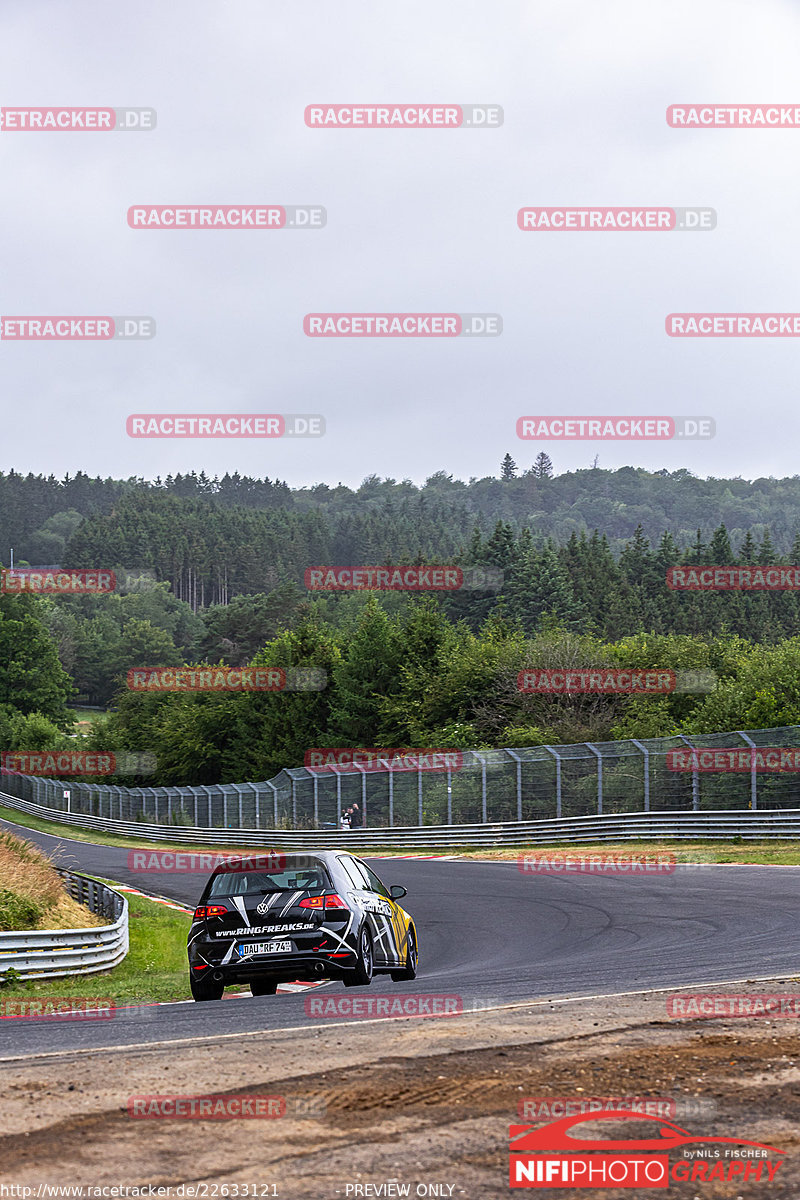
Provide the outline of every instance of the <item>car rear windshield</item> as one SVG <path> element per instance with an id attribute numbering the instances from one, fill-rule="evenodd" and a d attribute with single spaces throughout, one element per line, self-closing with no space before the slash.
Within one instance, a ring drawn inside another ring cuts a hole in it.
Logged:
<path id="1" fill-rule="evenodd" d="M 209 883 L 205 898 L 267 893 L 282 891 L 315 891 L 330 890 L 331 883 L 324 865 L 318 860 L 306 859 L 296 865 L 287 862 L 281 869 L 222 872 L 215 875 Z"/>

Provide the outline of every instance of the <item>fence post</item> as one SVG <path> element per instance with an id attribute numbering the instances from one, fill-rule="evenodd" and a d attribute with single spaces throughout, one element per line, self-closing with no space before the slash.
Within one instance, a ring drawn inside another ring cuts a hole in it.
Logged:
<path id="1" fill-rule="evenodd" d="M 418 764 L 418 769 L 417 773 L 418 777 L 418 824 L 421 828 L 423 824 L 423 807 L 422 784 L 422 768 Z"/>
<path id="2" fill-rule="evenodd" d="M 752 810 L 757 810 L 757 781 L 756 760 L 754 752 L 757 748 L 755 744 L 747 734 L 741 731 L 735 731 L 751 748 L 751 800 L 750 806 Z"/>
<path id="3" fill-rule="evenodd" d="M 649 753 L 649 751 L 638 739 L 630 739 L 633 745 L 640 749 L 644 757 L 644 811 L 649 813 L 650 809 Z"/>
<path id="4" fill-rule="evenodd" d="M 254 789 L 254 826 L 257 830 L 261 828 L 260 817 L 260 795 L 258 785 L 255 783 L 248 784 Z"/>
<path id="5" fill-rule="evenodd" d="M 361 764 L 355 764 L 361 775 L 362 809 L 362 828 L 367 828 L 367 798 L 366 775 L 366 768 Z"/>
<path id="6" fill-rule="evenodd" d="M 545 745 L 544 749 L 548 751 L 555 758 L 556 764 L 556 818 L 561 820 L 562 814 L 562 787 L 561 756 L 551 745 Z"/>
<path id="7" fill-rule="evenodd" d="M 292 797 L 292 827 L 295 831 L 297 827 L 297 782 L 294 776 L 291 777 Z"/>
<path id="8" fill-rule="evenodd" d="M 448 759 L 447 776 L 447 824 L 452 826 L 452 770 Z"/>
<path id="9" fill-rule="evenodd" d="M 473 755 L 481 764 L 481 770 L 482 816 L 481 820 L 483 824 L 487 824 L 487 794 L 486 771 L 486 761 L 478 752 L 472 751 Z"/>
<path id="10" fill-rule="evenodd" d="M 238 800 L 238 828 L 243 828 L 243 814 L 242 791 L 241 785 L 233 784 L 234 790 L 236 791 Z"/>
<path id="11" fill-rule="evenodd" d="M 342 807 L 341 792 L 341 770 L 339 766 L 335 766 L 336 784 L 336 820 L 335 825 L 338 830 L 341 826 Z"/>
<path id="12" fill-rule="evenodd" d="M 692 809 L 695 811 L 699 810 L 699 791 L 698 762 L 696 753 L 696 749 L 686 735 L 678 735 L 692 751 Z"/>
<path id="13" fill-rule="evenodd" d="M 313 776 L 313 803 L 314 825 L 315 829 L 319 829 L 319 798 L 318 794 L 319 788 L 319 778 L 316 773 Z"/>
<path id="14" fill-rule="evenodd" d="M 273 794 L 273 828 L 277 829 L 278 823 L 278 811 L 277 790 L 277 786 L 270 781 L 266 781 L 267 785 L 272 788 Z"/>
<path id="15" fill-rule="evenodd" d="M 516 770 L 517 792 L 517 820 L 522 822 L 522 796 L 521 773 L 522 760 L 519 757 L 513 750 L 509 749 L 506 752 L 515 760 L 517 765 Z"/>
<path id="16" fill-rule="evenodd" d="M 596 755 L 597 761 L 597 811 L 598 815 L 602 815 L 603 811 L 603 762 L 601 753 L 592 743 L 583 743 Z"/>

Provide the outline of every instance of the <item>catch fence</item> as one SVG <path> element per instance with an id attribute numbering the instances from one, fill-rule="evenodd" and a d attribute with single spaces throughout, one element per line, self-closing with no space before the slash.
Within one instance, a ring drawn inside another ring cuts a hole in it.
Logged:
<path id="1" fill-rule="evenodd" d="M 358 802 L 364 829 L 481 825 L 641 813 L 779 810 L 800 808 L 800 770 L 766 769 L 755 760 L 738 771 L 705 771 L 688 759 L 682 770 L 670 769 L 668 755 L 673 751 L 781 748 L 800 751 L 800 726 L 709 735 L 458 752 L 458 762 L 438 769 L 375 769 L 358 764 L 325 769 L 289 768 L 268 781 L 172 787 L 122 787 L 108 783 L 91 784 L 4 773 L 0 786 L 5 793 L 39 807 L 76 816 L 147 825 L 217 829 L 336 830 L 343 810 Z"/>

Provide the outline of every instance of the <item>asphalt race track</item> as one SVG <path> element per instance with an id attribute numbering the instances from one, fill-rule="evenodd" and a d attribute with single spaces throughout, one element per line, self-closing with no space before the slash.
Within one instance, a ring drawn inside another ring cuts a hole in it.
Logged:
<path id="1" fill-rule="evenodd" d="M 404 904 L 415 919 L 420 940 L 420 972 L 416 981 L 399 984 L 378 976 L 369 989 L 346 989 L 338 982 L 312 992 L 204 1003 L 183 1002 L 117 1011 L 114 1021 L 58 1022 L 17 1019 L 0 1022 L 0 1058 L 41 1053 L 235 1035 L 251 1031 L 328 1024 L 305 1015 L 306 996 L 345 992 L 352 997 L 382 992 L 460 995 L 465 1010 L 551 997 L 586 996 L 800 973 L 800 869 L 751 866 L 678 866 L 674 874 L 657 876 L 526 875 L 512 862 L 371 859 L 371 863 L 386 884 L 401 883 L 409 889 Z M 193 905 L 198 898 L 206 875 L 137 873 L 127 868 L 129 850 L 52 837 L 3 821 L 1 825 L 42 846 L 64 867 L 96 875 Z"/>

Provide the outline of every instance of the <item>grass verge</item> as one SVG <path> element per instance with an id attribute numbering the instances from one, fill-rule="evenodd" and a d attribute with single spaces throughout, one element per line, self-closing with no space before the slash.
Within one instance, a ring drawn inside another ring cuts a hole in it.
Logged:
<path id="1" fill-rule="evenodd" d="M 549 851 L 574 854 L 601 854 L 609 856 L 639 854 L 673 854 L 677 862 L 793 866 L 800 866 L 800 840 L 744 840 L 738 838 L 729 840 L 691 840 L 686 839 L 662 840 L 623 840 L 616 842 L 554 843 L 506 848 L 484 848 L 472 847 L 457 851 L 461 857 L 488 860 L 514 860 L 522 854 L 535 852 L 545 854 Z"/>
<path id="2" fill-rule="evenodd" d="M 175 842 L 174 846 L 167 842 L 157 842 L 143 838 L 139 839 L 130 836 L 109 834 L 100 830 L 90 830 L 40 818 L 0 804 L 0 818 L 32 830 L 75 841 L 127 848 L 175 849 L 178 845 L 181 849 L 202 851 L 208 853 L 235 853 L 236 849 L 229 846 L 213 846 L 203 843 Z M 250 853 L 255 849 L 269 849 L 268 838 L 268 831 L 265 831 L 265 845 L 260 848 L 249 847 Z"/>
<path id="3" fill-rule="evenodd" d="M 93 975 L 51 979 L 20 981 L 0 987 L 0 1002 L 17 998 L 36 999 L 59 997 L 112 1000 L 115 1004 L 139 1004 L 190 999 L 186 951 L 186 940 L 190 923 L 190 916 L 135 895 L 128 895 L 130 950 L 124 961 L 109 972 Z"/>
<path id="4" fill-rule="evenodd" d="M 677 860 L 685 862 L 736 863 L 756 865 L 800 865 L 800 839 L 749 840 L 734 839 L 704 839 L 622 840 L 618 842 L 557 842 L 506 847 L 477 846 L 455 847 L 438 847 L 430 852 L 454 853 L 466 859 L 515 860 L 522 853 L 535 850 L 575 851 L 579 846 L 590 847 L 608 854 L 625 853 L 674 853 Z M 46 820 L 0 805 L 0 818 L 48 834 L 78 841 L 121 847 L 165 849 L 168 844 L 86 830 Z M 180 849 L 226 854 L 236 853 L 235 847 L 180 842 Z M 411 851 L 376 845 L 368 849 L 361 848 L 359 852 L 364 858 L 376 853 L 382 857 L 403 856 Z M 269 849 L 269 831 L 264 831 L 264 850 Z M 424 853 L 426 848 L 420 845 L 419 852 Z"/>
<path id="5" fill-rule="evenodd" d="M 48 856 L 35 844 L 6 830 L 0 830 L 0 931 L 36 930 L 82 928 L 99 925 L 102 921 L 67 894 L 61 879 Z"/>

